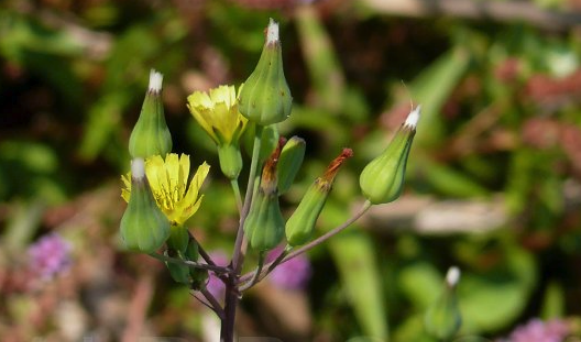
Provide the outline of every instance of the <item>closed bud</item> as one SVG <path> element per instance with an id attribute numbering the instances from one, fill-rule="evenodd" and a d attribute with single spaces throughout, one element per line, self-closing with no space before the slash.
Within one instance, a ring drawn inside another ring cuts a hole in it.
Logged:
<path id="1" fill-rule="evenodd" d="M 160 155 L 164 156 L 171 151 L 172 147 L 171 135 L 165 121 L 163 105 L 160 97 L 161 92 L 163 76 L 156 71 L 152 70 L 150 74 L 149 87 L 144 100 L 139 118 L 131 134 L 129 142 L 129 149 L 130 153 L 133 158 L 146 158 L 155 155 Z"/>
<path id="2" fill-rule="evenodd" d="M 325 204 L 336 175 L 340 167 L 346 159 L 352 157 L 353 154 L 351 149 L 344 149 L 342 153 L 330 164 L 324 175 L 316 179 L 314 183 L 310 186 L 305 195 L 294 212 L 286 223 L 285 230 L 287 242 L 291 246 L 301 245 L 307 242 L 310 238 L 314 229 L 317 220 Z"/>
<path id="3" fill-rule="evenodd" d="M 233 144 L 223 145 L 218 145 L 218 153 L 220 164 L 221 170 L 224 175 L 230 179 L 237 179 L 243 166 L 243 162 L 240 150 L 238 143 Z"/>
<path id="4" fill-rule="evenodd" d="M 460 328 L 462 319 L 458 304 L 456 292 L 456 286 L 459 280 L 460 272 L 457 267 L 451 267 L 448 272 L 446 279 L 445 287 L 443 291 L 437 299 L 428 309 L 424 317 L 424 323 L 427 333 L 440 340 L 446 341 L 452 339 L 456 334 Z"/>
<path id="5" fill-rule="evenodd" d="M 279 205 L 278 197 L 276 193 L 266 194 L 260 188 L 254 200 L 248 216 L 244 224 L 244 231 L 247 238 L 252 249 L 262 252 L 270 250 L 276 247 L 282 240 L 284 236 L 284 231 L 285 223 Z"/>
<path id="6" fill-rule="evenodd" d="M 382 154 L 378 157 L 370 162 L 363 170 L 360 176 L 360 184 L 363 194 L 369 201 L 372 204 L 388 203 L 398 198 L 403 188 L 407 160 L 416 130 L 417 123 L 419 119 L 420 111 L 421 107 L 419 106 L 409 114 L 405 122 L 396 133 L 393 139 Z"/>
<path id="7" fill-rule="evenodd" d="M 292 104 L 292 97 L 284 75 L 283 67 L 281 46 L 279 38 L 279 25 L 271 19 L 266 31 L 266 42 L 263 48 L 261 56 L 255 69 L 244 84 L 239 96 L 239 107 L 240 113 L 251 121 L 261 125 L 268 125 L 284 121 L 290 115 Z"/>
<path id="8" fill-rule="evenodd" d="M 298 172 L 303 162 L 305 154 L 306 148 L 305 140 L 294 135 L 284 146 L 281 153 L 277 167 L 278 189 L 278 194 L 281 195 L 288 191 L 293 183 Z"/>
<path id="9" fill-rule="evenodd" d="M 280 137 L 278 146 L 272 154 L 264 166 L 260 185 L 255 197 L 252 202 L 251 208 L 244 224 L 244 231 L 252 249 L 262 252 L 267 251 L 276 247 L 282 240 L 284 236 L 284 220 L 280 209 L 277 191 L 277 185 L 276 168 L 285 139 Z"/>
<path id="10" fill-rule="evenodd" d="M 127 208 L 123 215 L 120 225 L 120 231 L 122 239 L 126 247 L 130 250 L 138 251 L 146 253 L 151 253 L 157 250 L 166 242 L 170 234 L 170 224 L 167 218 L 159 208 L 154 199 L 147 179 L 145 175 L 144 159 L 137 158 L 132 161 L 132 170 L 131 185 L 132 191 Z"/>

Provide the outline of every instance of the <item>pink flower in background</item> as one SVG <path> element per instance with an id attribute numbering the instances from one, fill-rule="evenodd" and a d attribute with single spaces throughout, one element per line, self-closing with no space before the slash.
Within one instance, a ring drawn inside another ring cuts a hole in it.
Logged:
<path id="1" fill-rule="evenodd" d="M 267 278 L 270 283 L 281 288 L 291 290 L 304 290 L 311 277 L 312 273 L 311 265 L 307 257 L 303 254 L 302 254 L 284 263 L 279 265 L 269 274 Z M 281 253 L 284 247 L 280 247 L 271 251 L 266 258 L 267 263 L 275 260 Z"/>
<path id="2" fill-rule="evenodd" d="M 28 251 L 29 257 L 29 265 L 32 272 L 40 278 L 44 280 L 50 279 L 59 273 L 65 271 L 70 267 L 71 261 L 70 257 L 71 245 L 59 235 L 55 233 L 51 233 L 42 237 L 36 242 L 30 246 Z"/>
<path id="3" fill-rule="evenodd" d="M 527 323 L 516 328 L 510 335 L 508 339 L 502 340 L 499 342 L 563 342 L 563 339 L 570 333 L 570 329 L 567 323 L 563 321 L 557 320 L 543 321 L 539 319 L 532 319 Z"/>
<path id="4" fill-rule="evenodd" d="M 218 277 L 213 272 L 209 272 L 209 276 L 208 281 L 206 285 L 206 289 L 215 297 L 218 299 L 224 297 L 225 285 L 222 280 Z M 211 259 L 219 266 L 227 266 L 229 261 L 228 257 L 224 252 L 220 251 L 215 251 L 210 253 Z"/>

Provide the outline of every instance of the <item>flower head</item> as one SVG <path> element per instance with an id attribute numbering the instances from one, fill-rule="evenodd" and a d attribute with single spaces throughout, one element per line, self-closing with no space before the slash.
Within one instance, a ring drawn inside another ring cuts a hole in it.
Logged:
<path id="1" fill-rule="evenodd" d="M 172 153 L 166 155 L 165 161 L 161 156 L 157 155 L 146 159 L 145 164 L 145 172 L 157 205 L 167 217 L 171 224 L 175 226 L 183 225 L 189 218 L 195 214 L 199 207 L 203 197 L 199 193 L 201 187 L 208 174 L 210 166 L 205 162 L 200 166 L 188 185 L 188 178 L 190 171 L 190 163 L 189 156 L 184 154 L 178 157 L 178 155 Z M 131 190 L 131 175 L 129 174 L 121 177 L 126 187 L 122 191 L 122 196 L 128 203 Z"/>
<path id="2" fill-rule="evenodd" d="M 58 234 L 52 233 L 43 237 L 33 244 L 32 244 L 28 250 L 30 267 L 33 272 L 43 279 L 50 279 L 55 275 L 66 270 L 70 265 L 71 261 L 70 257 L 71 245 Z"/>
<path id="3" fill-rule="evenodd" d="M 202 127 L 218 145 L 230 145 L 233 141 L 236 142 L 245 128 L 248 120 L 239 113 L 238 106 L 238 102 L 234 86 L 228 86 L 222 85 L 217 88 L 211 89 L 207 92 L 194 91 L 187 99 L 190 112 Z"/>

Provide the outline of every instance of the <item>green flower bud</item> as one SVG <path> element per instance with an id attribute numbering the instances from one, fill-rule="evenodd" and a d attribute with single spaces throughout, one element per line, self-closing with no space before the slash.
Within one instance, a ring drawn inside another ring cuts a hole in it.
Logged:
<path id="1" fill-rule="evenodd" d="M 283 147 L 277 168 L 278 188 L 278 194 L 281 195 L 288 191 L 293 183 L 298 172 L 303 162 L 305 154 L 306 148 L 305 140 L 294 135 Z"/>
<path id="2" fill-rule="evenodd" d="M 316 179 L 314 183 L 309 188 L 297 208 L 286 223 L 285 230 L 287 242 L 291 246 L 295 246 L 304 244 L 310 239 L 317 220 L 324 206 L 336 175 L 340 167 L 346 159 L 352 157 L 353 154 L 351 149 L 344 149 L 342 153 L 331 163 L 323 176 Z"/>
<path id="3" fill-rule="evenodd" d="M 251 121 L 261 125 L 267 125 L 284 121 L 290 115 L 292 104 L 292 97 L 284 75 L 283 67 L 281 46 L 279 38 L 279 26 L 271 19 L 266 32 L 266 41 L 259 61 L 254 71 L 245 82 L 239 96 L 239 109 L 240 113 Z"/>
<path id="4" fill-rule="evenodd" d="M 190 284 L 190 277 L 189 268 L 187 265 L 170 262 L 165 262 L 166 266 L 168 269 L 172 278 L 178 283 L 185 284 Z M 165 253 L 165 255 L 170 257 L 175 258 L 182 260 L 185 260 L 183 254 L 177 250 L 168 249 Z"/>
<path id="5" fill-rule="evenodd" d="M 388 203 L 398 198 L 403 188 L 407 160 L 412 143 L 420 113 L 421 106 L 419 106 L 409 114 L 405 122 L 396 133 L 393 139 L 382 154 L 367 165 L 362 172 L 360 176 L 360 185 L 364 196 L 373 204 Z"/>
<path id="6" fill-rule="evenodd" d="M 276 247 L 282 240 L 284 236 L 284 220 L 280 209 L 276 185 L 276 168 L 285 139 L 281 138 L 278 146 L 264 166 L 260 185 L 253 201 L 247 218 L 244 223 L 244 231 L 252 249 L 262 252 L 267 251 Z"/>
<path id="7" fill-rule="evenodd" d="M 144 100 L 139 118 L 131 134 L 129 142 L 129 149 L 130 153 L 133 158 L 146 158 L 155 155 L 160 155 L 164 156 L 172 150 L 172 142 L 170 133 L 165 121 L 163 105 L 160 96 L 162 85 L 163 75 L 153 70 L 150 72 L 149 87 Z"/>
<path id="8" fill-rule="evenodd" d="M 243 163 L 241 153 L 239 147 L 237 143 L 225 145 L 218 145 L 218 152 L 221 170 L 224 175 L 230 179 L 237 179 L 243 166 Z"/>
<path id="9" fill-rule="evenodd" d="M 151 253 L 157 250 L 163 245 L 170 235 L 170 224 L 167 218 L 159 208 L 154 199 L 147 179 L 145 175 L 144 159 L 137 158 L 132 161 L 132 172 L 131 183 L 132 191 L 126 211 L 124 213 L 120 223 L 120 231 L 122 239 L 126 247 L 131 250 L 147 253 Z"/>
<path id="10" fill-rule="evenodd" d="M 460 328 L 462 319 L 458 304 L 456 292 L 456 286 L 459 280 L 460 272 L 457 267 L 451 267 L 447 273 L 445 289 L 435 302 L 427 310 L 424 317 L 424 323 L 427 333 L 440 340 L 447 341 L 454 337 Z"/>

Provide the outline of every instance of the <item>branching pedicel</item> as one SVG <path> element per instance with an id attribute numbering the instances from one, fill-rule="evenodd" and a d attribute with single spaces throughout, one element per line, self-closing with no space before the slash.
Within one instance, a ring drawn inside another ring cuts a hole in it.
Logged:
<path id="1" fill-rule="evenodd" d="M 188 155 L 170 154 L 172 145 L 170 134 L 165 122 L 160 94 L 162 89 L 162 75 L 152 70 L 150 83 L 139 119 L 132 133 L 129 148 L 132 157 L 133 173 L 122 177 L 125 185 L 121 195 L 129 203 L 120 224 L 122 240 L 128 249 L 148 254 L 164 262 L 174 280 L 188 286 L 205 298 L 205 304 L 217 314 L 221 321 L 221 342 L 234 341 L 234 328 L 236 309 L 243 292 L 258 283 L 278 266 L 308 251 L 346 228 L 364 214 L 373 205 L 391 202 L 399 196 L 403 186 L 406 163 L 420 115 L 420 106 L 411 112 L 383 153 L 369 163 L 363 170 L 360 177 L 361 188 L 366 201 L 358 212 L 343 224 L 313 240 L 313 231 L 341 165 L 354 154 L 347 147 L 330 163 L 326 172 L 314 181 L 293 213 L 285 220 L 279 206 L 279 197 L 289 189 L 304 159 L 306 142 L 301 138 L 281 139 L 278 146 L 264 164 L 260 159 L 263 130 L 267 127 L 276 130 L 276 125 L 291 116 L 292 97 L 284 75 L 278 24 L 271 20 L 266 31 L 266 41 L 257 66 L 236 95 L 235 86 L 221 86 L 208 92 L 195 92 L 187 98 L 187 106 L 194 118 L 215 142 L 222 173 L 230 180 L 240 213 L 239 226 L 230 261 L 226 267 L 216 263 L 185 226 L 185 222 L 198 210 L 203 197 L 199 192 L 210 168 L 203 162 L 189 183 L 190 164 Z M 244 165 L 238 141 L 250 124 L 254 126 L 254 141 L 248 181 L 243 197 L 237 180 Z M 247 250 L 258 255 L 258 263 L 254 271 L 242 276 L 241 272 Z M 281 244 L 286 239 L 286 247 L 267 263 L 265 254 Z M 213 282 L 220 281 L 224 283 L 224 291 L 207 290 L 209 273 Z"/>

